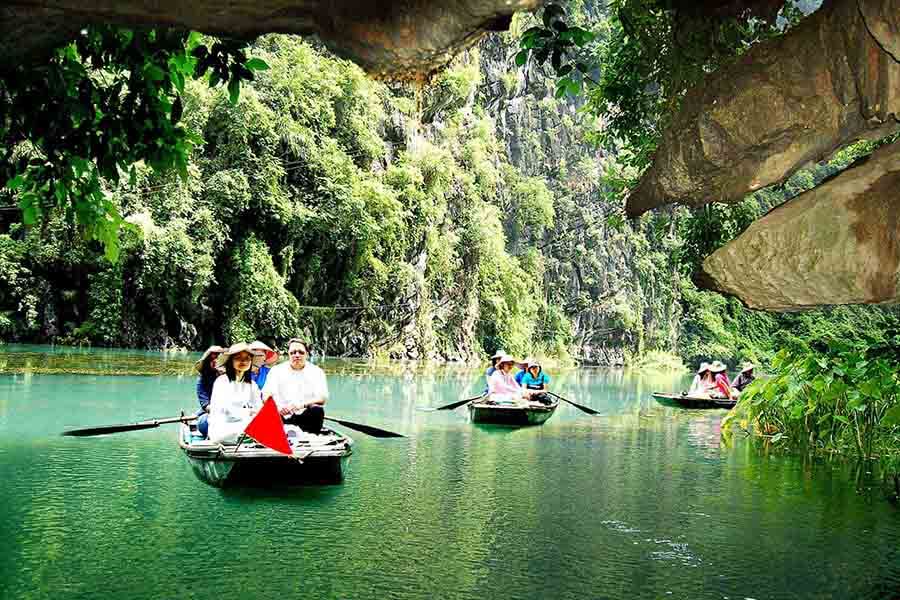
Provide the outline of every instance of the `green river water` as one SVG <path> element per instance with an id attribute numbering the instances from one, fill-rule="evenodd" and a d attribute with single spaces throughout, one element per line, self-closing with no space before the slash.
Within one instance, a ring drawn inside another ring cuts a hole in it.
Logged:
<path id="1" fill-rule="evenodd" d="M 350 432 L 356 443 L 346 480 L 340 485 L 273 490 L 219 490 L 198 482 L 176 444 L 174 426 L 95 438 L 60 438 L 62 429 L 175 415 L 196 405 L 190 364 L 197 356 L 5 346 L 0 350 L 0 598 L 455 598 L 485 600 L 495 598 L 737 599 L 802 598 L 890 599 L 900 597 L 900 510 L 885 500 L 876 476 L 862 466 L 768 452 L 743 439 L 723 446 L 718 430 L 724 411 L 689 412 L 655 405 L 649 391 L 681 389 L 680 377 L 648 377 L 592 368 L 554 373 L 555 391 L 605 414 L 591 418 L 564 404 L 545 426 L 522 429 L 490 428 L 467 423 L 465 409 L 427 414 L 416 407 L 444 404 L 480 390 L 480 370 L 323 360 L 331 390 L 328 414 L 401 432 L 406 439 L 381 440 Z"/>

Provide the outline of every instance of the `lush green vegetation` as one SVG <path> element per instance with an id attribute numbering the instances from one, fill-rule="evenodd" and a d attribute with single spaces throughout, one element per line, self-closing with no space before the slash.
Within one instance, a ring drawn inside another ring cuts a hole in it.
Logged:
<path id="1" fill-rule="evenodd" d="M 160 172 L 175 169 L 186 177 L 189 152 L 197 140 L 181 125 L 186 81 L 209 73 L 210 86 L 226 81 L 232 103 L 238 99 L 241 80 L 253 81 L 253 71 L 267 68 L 260 59 L 248 59 L 244 51 L 245 42 L 217 41 L 208 48 L 199 34 L 173 30 L 136 30 L 99 26 L 86 28 L 70 43 L 58 49 L 44 66 L 20 65 L 0 81 L 0 181 L 14 194 L 26 226 L 51 219 L 53 210 L 63 210 L 69 219 L 76 221 L 87 238 L 101 241 L 110 260 L 117 258 L 121 213 L 104 188 L 104 182 L 116 184 L 126 173 L 135 178 L 134 164 L 141 160 Z"/>
<path id="2" fill-rule="evenodd" d="M 66 206 L 45 205 L 42 225 L 12 223 L 0 238 L 0 297 L 6 339 L 53 339 L 77 343 L 134 346 L 199 346 L 208 342 L 256 337 L 279 341 L 304 330 L 329 352 L 469 359 L 499 347 L 518 353 L 567 354 L 572 331 L 570 320 L 549 305 L 544 295 L 544 258 L 533 242 L 554 222 L 554 198 L 541 178 L 522 174 L 504 157 L 491 120 L 470 100 L 480 77 L 476 63 L 464 61 L 435 82 L 426 106 L 441 125 L 427 135 L 408 133 L 417 127 L 416 104 L 404 89 L 395 92 L 370 80 L 356 66 L 329 57 L 299 39 L 275 36 L 259 40 L 251 51 L 267 69 L 258 71 L 237 102 L 231 93 L 188 80 L 183 83 L 180 136 L 194 141 L 181 168 L 168 170 L 142 161 L 130 166 L 130 178 L 98 178 L 111 209 L 124 223 L 117 241 L 120 255 L 110 262 L 102 246 L 80 236 L 84 224 L 68 217 Z"/>
<path id="3" fill-rule="evenodd" d="M 748 429 L 752 428 L 769 438 L 772 443 L 822 452 L 847 453 L 881 461 L 888 473 L 900 473 L 900 375 L 895 364 L 900 342 L 895 319 L 881 332 L 827 332 L 815 337 L 786 339 L 772 363 L 772 377 L 754 382 L 745 392 L 731 420 Z"/>

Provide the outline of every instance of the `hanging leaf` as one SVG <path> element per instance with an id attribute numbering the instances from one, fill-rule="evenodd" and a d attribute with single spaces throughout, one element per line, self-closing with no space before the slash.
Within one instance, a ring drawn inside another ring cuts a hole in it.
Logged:
<path id="1" fill-rule="evenodd" d="M 178 123 L 182 117 L 183 111 L 183 105 L 181 96 L 177 96 L 172 106 L 170 119 L 173 124 Z"/>
<path id="2" fill-rule="evenodd" d="M 528 50 L 520 50 L 515 56 L 515 64 L 520 67 L 524 65 L 527 61 L 528 57 Z"/>
<path id="3" fill-rule="evenodd" d="M 252 58 L 243 65 L 248 69 L 252 71 L 261 71 L 269 69 L 269 65 L 263 60 L 259 58 Z"/>
<path id="4" fill-rule="evenodd" d="M 238 103 L 240 92 L 240 80 L 236 78 L 232 78 L 228 84 L 229 99 L 232 105 L 236 105 Z"/>
<path id="5" fill-rule="evenodd" d="M 900 404 L 896 404 L 885 412 L 880 422 L 881 426 L 889 427 L 900 426 Z"/>

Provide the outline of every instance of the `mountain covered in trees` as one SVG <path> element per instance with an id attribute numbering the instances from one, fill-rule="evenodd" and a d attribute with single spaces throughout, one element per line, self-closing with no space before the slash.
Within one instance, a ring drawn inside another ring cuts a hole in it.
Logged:
<path id="1" fill-rule="evenodd" d="M 631 222 L 623 218 L 624 190 L 636 174 L 626 152 L 603 139 L 606 119 L 574 96 L 557 97 L 555 82 L 537 68 L 516 66 L 519 37 L 532 17 L 514 18 L 512 31 L 490 36 L 423 88 L 375 82 L 354 65 L 301 38 L 273 35 L 256 40 L 251 53 L 268 64 L 233 104 L 228 93 L 195 81 L 186 83 L 182 119 L 196 145 L 183 172 L 160 173 L 142 164 L 118 182 L 104 181 L 104 191 L 123 218 L 118 258 L 110 262 L 97 242 L 88 242 L 62 210 L 36 226 L 24 226 L 11 196 L 0 216 L 0 333 L 5 340 L 158 348 L 189 347 L 255 338 L 277 343 L 302 332 L 326 354 L 445 360 L 477 360 L 496 349 L 604 364 L 634 363 L 653 352 L 677 353 L 688 362 L 707 355 L 729 360 L 764 359 L 773 352 L 779 335 L 801 335 L 825 326 L 837 332 L 894 324 L 897 315 L 888 309 L 846 308 L 783 317 L 749 311 L 734 300 L 696 289 L 690 278 L 701 260 L 771 207 L 833 173 L 840 165 L 824 165 L 797 175 L 782 188 L 758 192 L 739 205 L 667 209 Z M 573 17 L 592 22 L 601 42 L 616 31 L 601 10 L 588 4 Z"/>

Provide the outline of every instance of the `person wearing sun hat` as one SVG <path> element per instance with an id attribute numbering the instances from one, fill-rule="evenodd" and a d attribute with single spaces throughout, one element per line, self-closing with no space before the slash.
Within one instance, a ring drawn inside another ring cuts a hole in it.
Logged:
<path id="1" fill-rule="evenodd" d="M 731 385 L 738 393 L 742 392 L 747 386 L 755 380 L 754 371 L 754 364 L 746 361 L 742 366 L 740 373 L 735 378 Z"/>
<path id="2" fill-rule="evenodd" d="M 507 354 L 502 350 L 498 350 L 495 354 L 490 357 L 491 361 L 491 366 L 487 369 L 486 373 L 486 377 L 489 378 L 497 368 L 497 362 L 500 358 Z"/>
<path id="3" fill-rule="evenodd" d="M 523 391 L 521 387 L 515 380 L 511 372 L 514 365 L 517 361 L 509 355 L 505 354 L 497 358 L 497 368 L 488 380 L 488 390 L 491 400 L 498 402 L 521 402 L 523 395 Z"/>
<path id="4" fill-rule="evenodd" d="M 713 382 L 709 376 L 709 363 L 702 361 L 696 373 L 688 392 L 689 394 L 694 395 L 707 393 L 709 385 L 713 384 Z"/>
<path id="5" fill-rule="evenodd" d="M 522 383 L 523 379 L 527 372 L 530 364 L 535 360 L 531 357 L 527 357 L 522 360 L 516 362 L 515 366 L 520 370 L 516 372 L 514 376 L 516 382 L 521 386 L 523 385 Z"/>
<path id="6" fill-rule="evenodd" d="M 491 365 L 487 369 L 485 375 L 486 381 L 490 379 L 491 375 L 496 371 L 497 365 L 497 360 L 506 354 L 503 350 L 498 350 L 495 354 L 490 357 Z M 487 382 L 482 394 L 488 394 L 489 388 Z"/>
<path id="7" fill-rule="evenodd" d="M 543 372 L 542 367 L 535 359 L 529 359 L 527 364 L 525 373 L 520 383 L 524 390 L 525 395 L 532 401 L 542 402 L 548 404 L 550 403 L 550 399 L 547 393 L 550 381 L 550 376 Z"/>
<path id="8" fill-rule="evenodd" d="M 715 389 L 711 392 L 717 395 L 730 399 L 733 399 L 733 393 L 727 373 L 727 366 L 723 363 L 719 361 L 714 361 L 709 368 L 710 372 L 714 375 Z"/>
<path id="9" fill-rule="evenodd" d="M 196 386 L 196 392 L 200 408 L 198 414 L 197 428 L 201 435 L 206 436 L 208 432 L 207 423 L 210 399 L 214 382 L 220 373 L 216 365 L 218 357 L 224 350 L 222 346 L 214 345 L 208 348 L 194 366 L 199 375 Z"/>
<path id="10" fill-rule="evenodd" d="M 249 346 L 251 351 L 254 353 L 253 364 L 251 368 L 251 377 L 260 389 L 264 388 L 266 379 L 271 368 L 277 361 L 280 354 L 259 340 L 252 342 Z"/>
<path id="11" fill-rule="evenodd" d="M 225 373 L 215 380 L 211 397 L 208 424 L 209 439 L 214 442 L 234 443 L 261 407 L 261 396 L 259 388 L 250 376 L 253 354 L 248 343 L 241 342 L 232 345 L 219 356 L 218 365 L 225 368 Z"/>

